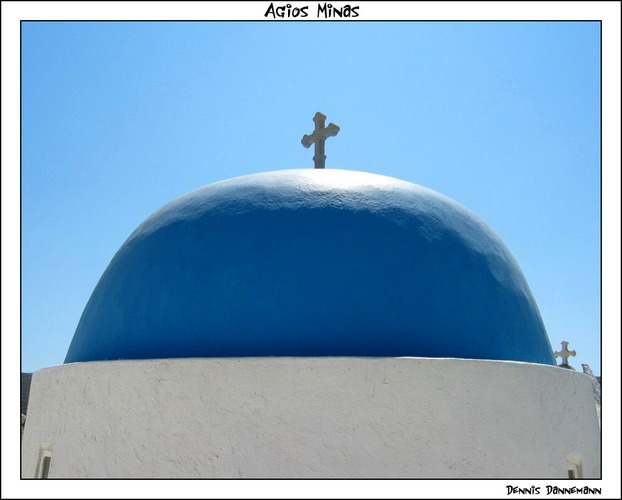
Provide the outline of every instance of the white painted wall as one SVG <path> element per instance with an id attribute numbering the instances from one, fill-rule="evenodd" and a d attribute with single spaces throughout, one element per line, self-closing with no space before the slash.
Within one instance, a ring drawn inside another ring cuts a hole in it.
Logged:
<path id="1" fill-rule="evenodd" d="M 416 358 L 209 358 L 77 363 L 44 369 L 34 374 L 23 441 L 22 477 L 34 477 L 42 449 L 51 450 L 50 477 L 133 477 L 217 477 L 236 478 L 283 477 L 500 478 L 566 478 L 572 463 L 579 463 L 584 478 L 600 476 L 600 431 L 589 378 L 581 373 L 550 366 L 513 362 Z"/>

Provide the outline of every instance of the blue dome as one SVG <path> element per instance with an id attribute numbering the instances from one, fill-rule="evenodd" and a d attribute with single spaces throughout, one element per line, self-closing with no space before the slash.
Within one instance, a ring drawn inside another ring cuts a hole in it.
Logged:
<path id="1" fill-rule="evenodd" d="M 311 169 L 274 171 L 240 177 L 207 185 L 169 203 L 144 221 L 130 236 L 110 262 L 86 306 L 64 362 L 103 360 L 190 357 L 294 356 L 389 356 L 450 357 L 524 361 L 555 365 L 553 353 L 535 302 L 515 259 L 491 229 L 458 203 L 432 190 L 394 178 L 355 171 Z"/>

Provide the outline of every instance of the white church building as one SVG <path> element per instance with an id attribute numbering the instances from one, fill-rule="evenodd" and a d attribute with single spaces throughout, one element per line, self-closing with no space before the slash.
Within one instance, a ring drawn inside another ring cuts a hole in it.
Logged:
<path id="1" fill-rule="evenodd" d="M 402 180 L 364 172 L 324 168 L 324 140 L 340 130 L 318 113 L 314 133 L 303 138 L 304 146 L 316 145 L 315 169 L 269 171 L 215 182 L 175 199 L 146 219 L 129 237 L 109 263 L 84 310 L 63 365 L 39 370 L 33 377 L 22 443 L 22 477 L 60 478 L 497 478 L 510 479 L 599 478 L 601 474 L 599 417 L 589 376 L 557 365 L 538 308 L 517 262 L 497 235 L 472 212 L 438 192 Z"/>

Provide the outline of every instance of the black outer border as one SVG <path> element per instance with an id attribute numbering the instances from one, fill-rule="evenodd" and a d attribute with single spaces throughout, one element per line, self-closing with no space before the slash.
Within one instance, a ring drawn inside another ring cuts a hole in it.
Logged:
<path id="1" fill-rule="evenodd" d="M 21 274 L 22 270 L 22 206 L 23 202 L 22 191 L 22 109 L 22 28 L 25 23 L 170 23 L 248 23 L 282 22 L 297 23 L 303 22 L 394 23 L 551 23 L 598 23 L 600 28 L 600 59 L 599 63 L 600 75 L 600 218 L 600 345 L 601 375 L 604 371 L 602 365 L 603 359 L 602 332 L 603 310 L 602 304 L 603 294 L 602 280 L 603 270 L 603 220 L 602 216 L 603 206 L 602 202 L 603 186 L 602 182 L 603 164 L 603 119 L 602 115 L 603 105 L 603 21 L 599 19 L 571 20 L 556 20 L 552 19 L 540 20 L 523 19 L 503 20 L 442 20 L 373 20 L 353 18 L 317 19 L 265 19 L 258 20 L 190 20 L 186 19 L 150 20 L 112 20 L 100 19 L 78 20 L 36 20 L 20 19 L 20 113 L 20 224 L 20 290 L 22 286 Z M 317 480 L 321 481 L 332 480 L 356 479 L 357 481 L 374 480 L 390 481 L 394 480 L 417 481 L 439 481 L 439 478 L 358 478 L 276 478 L 208 478 L 212 481 L 228 481 L 234 479 L 240 481 L 251 480 L 284 481 Z M 490 480 L 533 481 L 537 480 L 564 481 L 578 481 L 576 480 L 545 477 L 539 478 L 529 477 L 513 478 L 457 478 L 441 479 L 445 481 L 475 481 Z M 131 481 L 140 480 L 202 480 L 206 478 L 107 478 L 88 478 L 94 480 L 127 480 Z M 22 349 L 22 299 L 20 291 L 20 377 L 22 365 L 21 355 Z M 603 440 L 601 431 L 600 442 L 600 476 L 595 480 L 602 480 Z M 35 479 L 21 477 L 23 473 L 22 468 L 22 452 L 20 444 L 20 481 L 30 481 Z M 48 480 L 57 480 L 66 481 L 69 479 L 55 478 L 48 478 Z M 601 404 L 601 419 L 604 412 Z M 72 479 L 80 482 L 85 479 Z M 583 488 L 575 483 L 578 488 Z M 540 495 L 545 492 L 541 490 Z"/>

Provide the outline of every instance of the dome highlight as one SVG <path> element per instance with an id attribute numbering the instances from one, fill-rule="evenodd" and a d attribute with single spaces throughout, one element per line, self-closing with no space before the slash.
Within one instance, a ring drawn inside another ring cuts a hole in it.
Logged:
<path id="1" fill-rule="evenodd" d="M 104 272 L 83 313 L 64 363 L 100 360 L 193 357 L 294 356 L 391 356 L 446 357 L 523 361 L 556 365 L 541 317 L 525 279 L 511 253 L 486 224 L 458 203 L 432 190 L 394 178 L 357 171 L 312 169 L 275 171 L 238 177 L 208 185 L 174 200 L 146 219 L 127 239 Z"/>

